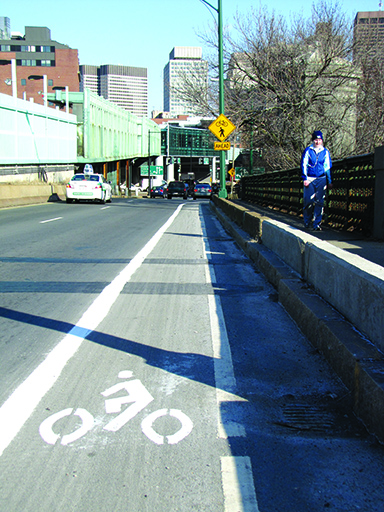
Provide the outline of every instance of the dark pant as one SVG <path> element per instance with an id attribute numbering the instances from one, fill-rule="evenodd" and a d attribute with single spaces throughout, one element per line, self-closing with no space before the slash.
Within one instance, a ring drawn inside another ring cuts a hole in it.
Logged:
<path id="1" fill-rule="evenodd" d="M 304 225 L 309 226 L 313 219 L 313 227 L 316 228 L 320 225 L 323 213 L 325 192 L 327 187 L 327 181 L 325 175 L 324 177 L 320 177 L 311 182 L 306 188 L 304 185 L 304 207 L 303 209 Z"/>

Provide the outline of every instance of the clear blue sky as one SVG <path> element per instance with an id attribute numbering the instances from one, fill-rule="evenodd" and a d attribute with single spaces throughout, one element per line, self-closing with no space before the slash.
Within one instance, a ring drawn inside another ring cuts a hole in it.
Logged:
<path id="1" fill-rule="evenodd" d="M 148 68 L 149 111 L 162 108 L 163 102 L 162 72 L 173 46 L 202 46 L 204 55 L 204 46 L 197 34 L 209 29 L 217 15 L 199 0 L 67 0 L 60 2 L 49 0 L 40 0 L 36 2 L 22 0 L 17 2 L 2 2 L 0 16 L 11 18 L 11 31 L 24 33 L 24 26 L 44 26 L 50 28 L 52 39 L 78 50 L 80 63 L 93 65 L 110 64 L 144 67 Z M 261 2 L 289 19 L 290 13 L 301 12 L 306 15 L 310 14 L 312 4 L 311 0 L 271 0 Z M 236 11 L 247 13 L 253 6 L 258 7 L 258 0 L 222 0 L 224 24 L 230 26 Z M 339 0 L 343 9 L 352 19 L 358 11 L 379 10 L 379 0 Z M 212 5 L 217 6 L 217 0 L 208 0 Z"/>

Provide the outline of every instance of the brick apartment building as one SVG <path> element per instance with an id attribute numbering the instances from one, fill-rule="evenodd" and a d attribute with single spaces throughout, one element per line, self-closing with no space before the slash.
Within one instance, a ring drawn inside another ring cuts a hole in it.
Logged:
<path id="1" fill-rule="evenodd" d="M 12 59 L 16 60 L 16 71 L 17 97 L 33 101 L 40 104 L 44 104 L 43 91 L 43 76 L 47 75 L 47 89 L 49 93 L 59 89 L 63 89 L 67 86 L 71 92 L 79 92 L 79 65 L 78 50 L 70 48 L 51 39 L 51 31 L 46 27 L 25 27 L 25 35 L 12 35 L 10 39 L 0 39 L 0 93 L 12 95 Z M 3 38 L 9 36 L 9 32 L 0 31 Z"/>

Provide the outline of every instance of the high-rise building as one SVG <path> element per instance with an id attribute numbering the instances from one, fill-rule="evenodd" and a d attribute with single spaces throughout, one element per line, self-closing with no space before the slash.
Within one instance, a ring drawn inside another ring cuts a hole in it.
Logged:
<path id="1" fill-rule="evenodd" d="M 80 90 L 83 91 L 86 87 L 109 101 L 134 114 L 141 117 L 146 117 L 148 114 L 148 89 L 147 68 L 116 65 L 104 65 L 98 66 L 80 65 Z"/>
<path id="2" fill-rule="evenodd" d="M 79 68 L 78 51 L 51 39 L 51 31 L 46 27 L 25 27 L 25 34 L 10 34 L 10 23 L 8 18 L 0 18 L 4 22 L 0 27 L 0 32 L 9 39 L 0 38 L 0 60 L 4 65 L 0 65 L 0 93 L 12 95 L 12 79 L 16 80 L 18 97 L 33 101 L 40 104 L 44 104 L 43 89 L 43 76 L 47 76 L 47 93 L 68 87 L 70 91 L 79 92 Z M 12 61 L 16 62 L 16 77 L 12 76 Z"/>
<path id="3" fill-rule="evenodd" d="M 384 59 L 384 12 L 380 11 L 366 11 L 357 13 L 354 22 L 354 61 L 359 60 L 360 57 L 365 56 L 365 58 L 369 52 L 369 56 Z"/>
<path id="4" fill-rule="evenodd" d="M 170 112 L 173 116 L 182 115 L 189 115 L 197 113 L 196 107 L 182 96 L 182 92 L 186 82 L 198 87 L 204 91 L 207 89 L 208 73 L 208 63 L 202 59 L 202 49 L 199 47 L 174 47 L 169 56 L 169 61 L 164 68 L 163 78 L 164 96 L 164 111 Z"/>
<path id="5" fill-rule="evenodd" d="M 80 75 L 80 92 L 84 92 L 85 89 L 89 89 L 96 94 L 100 95 L 99 84 L 99 67 L 90 65 L 79 65 Z"/>
<path id="6" fill-rule="evenodd" d="M 0 17 L 0 40 L 10 40 L 11 38 L 11 32 L 10 19 L 6 17 Z"/>

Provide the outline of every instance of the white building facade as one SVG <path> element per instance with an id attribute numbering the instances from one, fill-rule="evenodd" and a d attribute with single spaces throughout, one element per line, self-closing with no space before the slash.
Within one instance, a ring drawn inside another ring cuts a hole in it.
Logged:
<path id="1" fill-rule="evenodd" d="M 174 47 L 169 56 L 169 61 L 164 68 L 163 78 L 164 82 L 164 111 L 170 112 L 172 116 L 183 115 L 192 115 L 196 113 L 194 105 L 183 98 L 181 93 L 186 81 L 197 84 L 201 87 L 206 88 L 208 80 L 208 63 L 202 59 L 202 47 Z"/>
<path id="2" fill-rule="evenodd" d="M 98 66 L 80 65 L 80 72 L 81 77 L 80 86 L 81 91 L 87 88 L 120 107 L 140 117 L 148 117 L 148 87 L 147 68 L 116 65 L 104 65 Z"/>

